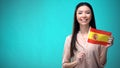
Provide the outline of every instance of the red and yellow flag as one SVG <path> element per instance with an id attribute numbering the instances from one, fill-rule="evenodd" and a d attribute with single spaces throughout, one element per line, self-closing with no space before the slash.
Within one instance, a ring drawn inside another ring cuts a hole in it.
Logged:
<path id="1" fill-rule="evenodd" d="M 111 36 L 111 32 L 107 32 L 102 30 L 98 30 L 90 27 L 88 38 L 88 42 L 91 43 L 96 44 L 100 44 L 106 46 L 108 43 L 109 45 L 108 41 Z"/>

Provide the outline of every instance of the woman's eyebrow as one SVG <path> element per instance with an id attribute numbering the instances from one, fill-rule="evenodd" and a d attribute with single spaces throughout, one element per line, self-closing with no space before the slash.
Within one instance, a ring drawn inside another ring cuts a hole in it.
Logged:
<path id="1" fill-rule="evenodd" d="M 84 12 L 82 10 L 78 10 L 77 12 Z"/>
<path id="2" fill-rule="evenodd" d="M 90 12 L 92 10 L 85 10 Z"/>

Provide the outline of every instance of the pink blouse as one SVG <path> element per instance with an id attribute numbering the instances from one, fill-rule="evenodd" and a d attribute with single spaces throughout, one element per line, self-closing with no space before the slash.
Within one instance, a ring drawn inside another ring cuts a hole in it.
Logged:
<path id="1" fill-rule="evenodd" d="M 67 37 L 66 38 L 64 46 L 64 50 L 62 63 L 69 62 L 71 62 L 75 60 L 76 58 L 76 54 L 81 51 L 85 51 L 86 53 L 85 52 L 86 56 L 82 63 L 79 64 L 74 67 L 77 68 L 104 68 L 104 65 L 100 62 L 100 58 L 106 58 L 106 56 L 104 56 L 102 52 L 103 52 L 104 48 L 104 46 L 97 44 L 92 44 L 87 42 L 85 43 L 87 44 L 83 45 L 84 44 L 81 39 L 81 37 L 79 37 L 79 42 L 76 42 L 76 47 L 78 51 L 76 51 L 75 50 L 74 55 L 71 59 L 70 54 L 70 47 L 71 39 L 71 35 L 70 35 Z M 78 39 L 78 36 L 77 37 Z"/>

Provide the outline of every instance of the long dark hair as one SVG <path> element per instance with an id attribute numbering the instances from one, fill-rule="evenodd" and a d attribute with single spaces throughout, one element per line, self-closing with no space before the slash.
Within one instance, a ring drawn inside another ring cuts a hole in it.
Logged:
<path id="1" fill-rule="evenodd" d="M 90 20 L 89 26 L 91 26 L 91 27 L 96 29 L 95 18 L 94 17 L 94 13 L 92 7 L 89 3 L 85 2 L 82 2 L 78 4 L 75 9 L 74 16 L 73 29 L 71 43 L 71 48 L 70 49 L 71 57 L 75 55 L 74 54 L 73 51 L 76 50 L 77 50 L 75 46 L 76 44 L 76 42 L 77 34 L 80 29 L 79 23 L 78 22 L 76 16 L 77 9 L 81 6 L 85 6 L 84 5 L 90 8 L 91 9 L 92 17 L 91 22 Z"/>

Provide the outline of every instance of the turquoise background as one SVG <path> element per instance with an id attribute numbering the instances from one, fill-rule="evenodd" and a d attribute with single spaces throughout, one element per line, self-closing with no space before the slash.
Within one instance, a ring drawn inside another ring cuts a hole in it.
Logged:
<path id="1" fill-rule="evenodd" d="M 114 44 L 113 46 L 109 48 L 108 53 L 107 60 L 108 58 L 105 68 L 120 68 L 120 53 L 119 55 L 120 49 L 120 22 L 120 0 L 71 0 L 0 0 L 0 68 L 61 68 L 63 50 L 64 46 L 64 42 L 67 35 L 71 34 L 72 30 L 73 20 L 74 11 L 75 7 L 78 3 L 82 1 L 86 1 L 90 3 L 93 7 L 96 20 L 97 28 L 100 29 L 112 32 L 115 39 L 114 40 Z"/>

